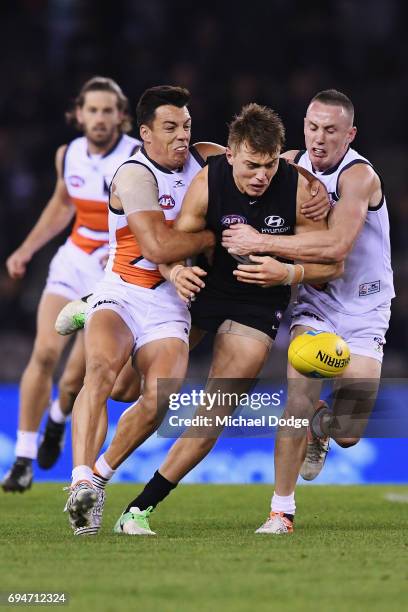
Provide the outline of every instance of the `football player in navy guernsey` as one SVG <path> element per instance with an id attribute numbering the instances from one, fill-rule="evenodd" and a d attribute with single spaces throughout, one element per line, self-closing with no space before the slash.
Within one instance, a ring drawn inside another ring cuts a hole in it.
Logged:
<path id="1" fill-rule="evenodd" d="M 288 364 L 288 401 L 285 414 L 309 418 L 314 414 L 308 439 L 278 434 L 275 450 L 275 490 L 270 518 L 257 532 L 264 533 L 287 533 L 293 530 L 292 520 L 295 510 L 294 490 L 299 473 L 307 480 L 313 480 L 322 469 L 329 442 L 329 434 L 343 447 L 354 446 L 363 434 L 376 397 L 380 378 L 384 344 L 390 316 L 390 307 L 394 292 L 390 253 L 389 222 L 382 180 L 370 162 L 350 146 L 356 135 L 353 104 L 347 96 L 335 90 L 327 90 L 317 93 L 309 104 L 304 122 L 306 150 L 286 152 L 285 156 L 311 172 L 325 184 L 334 205 L 328 219 L 328 229 L 297 236 L 265 235 L 241 223 L 224 232 L 223 243 L 229 252 L 244 255 L 254 252 L 270 253 L 276 256 L 299 258 L 309 262 L 333 262 L 345 259 L 345 271 L 342 277 L 319 286 L 302 284 L 292 316 L 292 337 L 311 329 L 338 333 L 348 342 L 351 353 L 351 363 L 339 381 L 331 412 L 327 404 L 319 401 L 321 383 L 303 377 Z M 240 266 L 243 281 L 257 282 L 256 267 Z"/>
<path id="2" fill-rule="evenodd" d="M 301 213 L 302 204 L 310 199 L 310 184 L 313 174 L 301 173 L 279 156 L 284 143 L 284 127 L 278 115 L 270 108 L 249 103 L 230 124 L 227 153 L 210 157 L 207 165 L 194 178 L 186 194 L 175 228 L 187 232 L 197 232 L 206 228 L 214 231 L 216 242 L 210 263 L 192 267 L 179 263 L 161 267 L 162 274 L 175 285 L 180 297 L 185 301 L 195 298 L 190 307 L 195 341 L 209 331 L 215 333 L 212 363 L 205 392 L 247 393 L 264 364 L 277 333 L 282 315 L 289 303 L 291 285 L 303 282 L 323 283 L 342 274 L 342 264 L 297 264 L 280 262 L 269 257 L 252 257 L 253 261 L 274 270 L 274 280 L 260 284 L 242 284 L 236 277 L 237 260 L 221 246 L 222 230 L 235 222 L 247 223 L 262 231 L 291 235 L 326 228 L 326 221 L 313 222 Z M 139 495 L 128 504 L 118 521 L 114 531 L 128 534 L 152 534 L 148 521 L 151 511 L 212 448 L 221 430 L 191 427 L 174 444 L 163 464 Z M 103 457 L 113 470 L 124 459 L 117 445 L 108 449 Z M 216 406 L 216 415 L 231 415 L 237 405 Z M 127 456 L 132 449 L 132 432 L 129 430 Z M 206 405 L 201 405 L 197 411 L 198 416 L 206 414 Z"/>

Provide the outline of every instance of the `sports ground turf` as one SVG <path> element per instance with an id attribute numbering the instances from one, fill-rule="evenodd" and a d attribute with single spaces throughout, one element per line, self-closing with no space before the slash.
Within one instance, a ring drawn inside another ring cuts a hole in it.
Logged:
<path id="1" fill-rule="evenodd" d="M 254 531 L 266 518 L 272 487 L 263 485 L 243 486 L 191 485 L 181 486 L 153 515 L 150 526 L 160 534 L 156 537 L 132 537 L 113 535 L 111 529 L 122 508 L 139 488 L 132 485 L 113 485 L 109 488 L 103 528 L 98 537 L 73 538 L 62 510 L 66 496 L 60 484 L 37 484 L 25 495 L 0 493 L 1 520 L 0 561 L 0 591 L 65 592 L 70 596 L 69 607 L 57 606 L 63 610 L 77 610 L 162 612 L 231 611 L 237 612 L 290 611 L 406 611 L 408 607 L 408 503 L 394 503 L 384 498 L 391 491 L 407 497 L 408 487 L 357 486 L 347 487 L 299 487 L 297 495 L 298 511 L 295 534 L 287 536 L 254 535 Z"/>

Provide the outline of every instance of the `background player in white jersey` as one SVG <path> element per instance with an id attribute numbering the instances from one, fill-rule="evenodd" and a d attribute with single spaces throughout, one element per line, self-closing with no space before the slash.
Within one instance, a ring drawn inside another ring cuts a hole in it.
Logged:
<path id="1" fill-rule="evenodd" d="M 224 151 L 223 147 L 202 142 L 190 148 L 191 118 L 187 107 L 189 92 L 181 87 L 159 86 L 146 90 L 140 99 L 137 108 L 137 121 L 143 143 L 143 148 L 119 168 L 112 181 L 109 208 L 110 255 L 103 280 L 97 286 L 90 304 L 91 308 L 85 331 L 86 357 L 86 373 L 84 385 L 75 403 L 73 415 L 73 446 L 74 464 L 71 492 L 67 504 L 71 525 L 77 531 L 89 527 L 90 511 L 96 500 L 96 490 L 92 483 L 92 469 L 106 435 L 107 427 L 106 401 L 123 366 L 131 354 L 143 379 L 142 394 L 137 402 L 124 413 L 119 421 L 114 443 L 131 435 L 136 446 L 145 440 L 159 425 L 162 412 L 167 409 L 169 394 L 178 389 L 178 379 L 183 379 L 187 368 L 190 316 L 186 306 L 178 297 L 173 286 L 162 277 L 158 269 L 158 262 L 175 261 L 202 251 L 214 244 L 213 234 L 208 231 L 185 233 L 171 227 L 180 209 L 183 196 L 193 177 L 201 168 L 207 155 Z M 168 389 L 157 395 L 157 378 L 169 379 Z M 100 472 L 104 470 L 97 463 L 96 468 Z"/>
<path id="2" fill-rule="evenodd" d="M 76 99 L 74 109 L 66 116 L 84 135 L 58 148 L 56 155 L 57 180 L 54 192 L 34 227 L 22 244 L 7 260 L 7 269 L 12 278 L 24 278 L 27 265 L 37 251 L 67 228 L 74 218 L 75 222 L 71 235 L 52 260 L 37 314 L 37 332 L 31 358 L 23 374 L 20 387 L 20 407 L 16 449 L 16 461 L 3 480 L 2 486 L 5 491 L 24 491 L 32 485 L 32 460 L 37 459 L 37 440 L 40 421 L 50 401 L 53 373 L 67 340 L 54 331 L 54 322 L 61 307 L 71 300 L 89 294 L 103 273 L 108 251 L 107 194 L 110 181 L 117 167 L 133 153 L 140 142 L 126 135 L 131 128 L 127 99 L 116 82 L 109 78 L 95 77 L 85 83 Z M 43 441 L 38 451 L 38 464 L 47 469 L 55 463 L 62 447 L 65 421 L 72 409 L 74 400 L 82 385 L 85 367 L 82 334 L 78 334 L 59 384 L 59 397 L 52 404 Z"/>
<path id="3" fill-rule="evenodd" d="M 310 261 L 334 262 L 345 258 L 345 271 L 343 276 L 320 287 L 302 286 L 293 312 L 292 329 L 293 337 L 309 329 L 337 332 L 348 342 L 353 358 L 338 386 L 331 414 L 326 405 L 321 403 L 312 421 L 312 436 L 306 447 L 306 440 L 283 432 L 277 438 L 275 450 L 275 491 L 270 519 L 257 531 L 261 533 L 286 533 L 293 530 L 293 517 L 295 510 L 294 490 L 299 471 L 310 481 L 321 471 L 328 448 L 328 433 L 343 447 L 355 445 L 363 433 L 375 400 L 380 378 L 384 344 L 390 316 L 390 306 L 394 293 L 390 254 L 388 214 L 381 179 L 370 163 L 350 147 L 356 135 L 353 105 L 347 96 L 335 90 L 327 90 L 316 94 L 308 107 L 304 124 L 306 151 L 290 151 L 285 155 L 311 171 L 325 184 L 332 199 L 333 209 L 329 217 L 329 230 L 292 237 L 264 236 L 243 225 L 230 228 L 224 234 L 223 245 L 232 252 L 243 255 L 253 252 L 261 252 Z M 319 398 L 321 383 L 305 378 L 288 365 L 288 396 L 287 413 L 312 417 Z M 242 282 L 256 282 L 262 267 L 240 266 Z M 270 279 L 275 277 L 266 264 L 261 274 Z M 334 417 L 337 430 L 331 427 Z"/>

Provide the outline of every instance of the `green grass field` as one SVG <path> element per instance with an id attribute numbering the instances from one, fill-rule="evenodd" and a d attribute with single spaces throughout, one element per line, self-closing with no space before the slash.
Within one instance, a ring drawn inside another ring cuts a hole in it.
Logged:
<path id="1" fill-rule="evenodd" d="M 297 494 L 298 511 L 295 534 L 287 536 L 254 535 L 254 530 L 266 519 L 272 487 L 268 486 L 181 486 L 153 515 L 150 526 L 160 534 L 156 537 L 133 537 L 114 535 L 111 529 L 122 508 L 139 488 L 131 485 L 113 485 L 109 488 L 103 529 L 98 537 L 73 538 L 62 510 L 66 496 L 60 484 L 37 484 L 25 495 L 0 494 L 1 520 L 0 560 L 1 566 L 0 591 L 65 592 L 70 595 L 69 610 L 176 612 L 227 611 L 242 612 L 327 610 L 342 611 L 386 610 L 390 612 L 408 610 L 408 504 L 388 502 L 383 495 L 391 491 L 408 495 L 408 487 L 299 487 Z"/>

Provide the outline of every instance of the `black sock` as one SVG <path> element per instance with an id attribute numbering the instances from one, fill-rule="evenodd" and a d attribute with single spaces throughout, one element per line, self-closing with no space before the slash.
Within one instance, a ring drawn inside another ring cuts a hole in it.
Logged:
<path id="1" fill-rule="evenodd" d="M 145 510 L 152 505 L 155 508 L 177 485 L 169 481 L 158 472 L 160 471 L 156 471 L 153 477 L 145 486 L 142 492 L 133 500 L 129 503 L 125 511 L 125 512 L 129 512 L 132 507 L 136 507 L 141 510 Z"/>
<path id="2" fill-rule="evenodd" d="M 31 465 L 33 460 L 29 458 L 18 456 L 16 458 L 16 462 L 20 464 L 29 465 Z"/>

